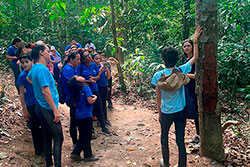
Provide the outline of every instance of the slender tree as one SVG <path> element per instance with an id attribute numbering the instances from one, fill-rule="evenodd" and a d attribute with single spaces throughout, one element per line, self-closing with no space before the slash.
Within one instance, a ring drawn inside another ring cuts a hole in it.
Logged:
<path id="1" fill-rule="evenodd" d="M 116 29 L 115 18 L 114 5 L 114 1 L 112 0 L 110 0 L 111 11 L 112 15 L 111 13 L 112 19 L 112 26 L 113 40 L 115 47 L 115 56 L 118 60 L 119 62 L 123 62 L 120 60 L 122 60 L 118 50 L 117 38 Z M 125 93 L 126 91 L 126 87 L 124 81 L 123 75 L 122 73 L 122 69 L 120 65 L 120 64 L 117 65 L 119 80 L 121 87 L 122 92 Z"/>
<path id="2" fill-rule="evenodd" d="M 200 0 L 196 0 L 196 25 L 201 25 L 203 30 L 202 34 L 199 41 L 199 58 L 196 64 L 196 87 L 197 87 L 196 91 L 198 98 L 198 107 L 200 122 L 201 151 L 201 155 L 208 157 L 214 160 L 220 161 L 224 161 L 224 155 L 221 122 L 220 118 L 221 112 L 217 104 L 218 100 L 217 70 L 217 64 L 216 60 L 217 54 L 217 35 L 218 37 L 217 28 L 217 0 L 208 0 L 204 1 Z"/>

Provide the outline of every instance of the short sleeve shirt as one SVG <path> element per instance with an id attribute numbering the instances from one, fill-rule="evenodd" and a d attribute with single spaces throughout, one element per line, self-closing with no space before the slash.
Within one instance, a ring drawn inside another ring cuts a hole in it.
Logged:
<path id="1" fill-rule="evenodd" d="M 100 76 L 99 80 L 97 80 L 98 87 L 107 87 L 108 85 L 108 83 L 106 75 L 105 76 L 106 71 L 103 71 Z M 102 66 L 98 66 L 99 70 Z"/>
<path id="2" fill-rule="evenodd" d="M 31 106 L 36 104 L 37 102 L 35 98 L 32 84 L 29 83 L 26 78 L 28 74 L 28 71 L 25 71 L 25 70 L 19 75 L 17 85 L 20 86 L 24 86 L 25 92 L 25 100 L 26 106 Z"/>
<path id="3" fill-rule="evenodd" d="M 18 48 L 14 47 L 16 46 L 11 45 L 8 49 L 6 54 L 10 56 L 15 57 L 16 56 L 16 52 Z M 11 64 L 14 65 L 16 64 L 18 60 L 16 59 L 12 60 L 11 59 Z"/>
<path id="4" fill-rule="evenodd" d="M 53 100 L 53 101 L 56 106 L 57 109 L 58 107 L 59 97 L 57 89 L 55 83 L 54 79 L 50 72 L 46 66 L 42 64 L 34 64 L 31 69 L 28 75 L 28 79 L 29 77 L 32 81 L 32 83 L 34 90 L 34 94 L 37 101 L 43 108 L 50 110 L 52 110 L 51 108 L 44 97 L 43 93 L 42 92 L 42 87 L 48 86 L 50 90 Z"/>
<path id="5" fill-rule="evenodd" d="M 69 79 L 75 75 L 76 75 L 76 73 L 75 68 L 71 66 L 68 64 L 66 64 L 63 69 L 62 72 L 62 84 L 65 95 L 65 101 L 68 102 L 70 98 L 70 94 L 67 82 L 68 82 Z"/>
<path id="6" fill-rule="evenodd" d="M 172 114 L 183 110 L 186 105 L 185 98 L 184 86 L 183 86 L 176 91 L 168 91 L 160 90 L 161 92 L 161 109 L 162 113 L 167 114 Z M 170 69 L 164 69 L 164 70 L 157 72 L 154 75 L 151 82 L 154 86 L 158 86 L 158 81 L 163 73 L 169 75 L 171 74 L 172 70 Z M 191 67 L 190 62 L 187 62 L 187 63 L 181 66 L 177 67 L 177 69 L 180 68 L 182 72 L 182 73 L 186 74 L 190 72 L 191 71 Z"/>
<path id="7" fill-rule="evenodd" d="M 92 61 L 90 66 L 87 66 L 81 63 L 77 68 L 76 71 L 77 74 L 82 76 L 83 77 L 87 80 L 91 79 L 90 78 L 90 76 L 92 76 L 96 77 L 98 75 L 99 71 L 99 69 L 97 65 L 93 62 Z M 90 88 L 92 92 L 96 92 L 99 91 L 98 88 L 98 86 L 96 82 L 94 84 L 88 83 Z"/>
<path id="8" fill-rule="evenodd" d="M 92 114 L 93 104 L 89 104 L 87 100 L 88 97 L 92 97 L 92 93 L 90 88 L 87 86 L 83 86 L 81 91 L 80 98 L 79 102 L 77 103 L 76 114 L 76 119 L 80 119 L 93 117 L 92 116 Z"/>

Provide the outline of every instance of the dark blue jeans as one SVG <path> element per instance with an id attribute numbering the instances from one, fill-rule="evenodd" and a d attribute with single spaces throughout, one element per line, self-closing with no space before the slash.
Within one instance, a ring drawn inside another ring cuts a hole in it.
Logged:
<path id="1" fill-rule="evenodd" d="M 107 92 L 107 87 L 100 87 L 98 88 L 100 93 L 102 106 L 103 110 L 104 120 L 107 121 L 107 102 L 106 104 L 107 98 L 107 94 L 108 90 Z"/>
<path id="2" fill-rule="evenodd" d="M 40 120 L 38 118 L 36 113 L 35 112 L 35 106 L 37 105 L 33 105 L 31 106 L 27 106 L 27 109 L 30 115 L 30 118 L 28 122 L 27 120 L 28 125 L 30 126 L 33 142 L 34 147 L 35 151 L 35 154 L 40 155 L 41 155 L 41 152 L 42 154 L 44 148 L 43 147 L 43 142 L 44 144 L 43 137 L 43 132 L 41 126 Z"/>
<path id="3" fill-rule="evenodd" d="M 46 167 L 51 166 L 53 165 L 52 156 L 52 139 L 53 141 L 53 152 L 55 167 L 61 167 L 61 155 L 63 139 L 63 133 L 62 129 L 61 122 L 56 123 L 52 121 L 54 120 L 54 114 L 52 110 L 48 110 L 42 107 L 37 103 L 36 108 L 36 112 L 41 122 L 43 131 L 44 133 L 44 148 L 46 160 Z"/>
<path id="4" fill-rule="evenodd" d="M 89 118 L 77 119 L 77 122 L 79 134 L 79 139 L 77 143 L 75 148 L 71 154 L 80 155 L 80 154 L 83 150 L 84 154 L 84 158 L 88 158 L 92 156 L 91 144 L 92 126 L 92 117 Z"/>
<path id="5" fill-rule="evenodd" d="M 103 111 L 101 96 L 99 92 L 95 92 L 93 91 L 92 93 L 97 96 L 97 100 L 94 102 L 93 107 L 93 115 L 95 112 L 95 115 L 100 123 L 102 130 L 105 129 L 106 129 L 106 124 Z"/>
<path id="6" fill-rule="evenodd" d="M 162 153 L 164 161 L 164 165 L 165 163 L 166 167 L 169 167 L 169 145 L 168 138 L 169 130 L 172 124 L 174 123 L 175 125 L 175 129 L 176 141 L 178 148 L 179 156 L 178 167 L 186 167 L 187 159 L 186 151 L 185 147 L 184 138 L 185 133 L 186 119 L 183 111 L 182 111 L 172 114 L 165 114 L 161 113 L 160 124 L 161 122 L 161 139 Z"/>
<path id="7" fill-rule="evenodd" d="M 13 71 L 14 75 L 15 82 L 15 86 L 18 92 L 19 95 L 19 86 L 17 84 L 18 78 L 20 73 L 19 66 L 16 64 L 11 64 L 11 67 Z"/>
<path id="8" fill-rule="evenodd" d="M 77 122 L 75 114 L 76 110 L 76 107 L 71 104 L 70 102 L 66 102 L 67 106 L 70 107 L 70 130 L 69 128 L 70 132 L 70 135 L 72 139 L 72 143 L 75 144 L 76 144 L 78 139 L 77 138 Z"/>

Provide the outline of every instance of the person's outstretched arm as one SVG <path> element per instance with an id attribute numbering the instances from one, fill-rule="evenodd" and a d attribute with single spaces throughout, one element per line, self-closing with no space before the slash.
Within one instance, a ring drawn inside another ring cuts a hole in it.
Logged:
<path id="1" fill-rule="evenodd" d="M 202 31 L 201 27 L 199 26 L 197 26 L 194 36 L 193 41 L 194 46 L 192 47 L 194 47 L 193 50 L 193 56 L 189 61 L 191 65 L 192 66 L 197 60 L 199 55 L 198 50 L 198 40 Z"/>

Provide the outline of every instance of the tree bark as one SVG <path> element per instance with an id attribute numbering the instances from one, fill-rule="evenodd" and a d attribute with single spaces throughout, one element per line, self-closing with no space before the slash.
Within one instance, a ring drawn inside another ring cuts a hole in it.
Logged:
<path id="1" fill-rule="evenodd" d="M 120 60 L 122 60 L 118 50 L 117 38 L 116 29 L 115 18 L 114 5 L 114 1 L 112 0 L 110 0 L 111 11 L 112 15 L 112 28 L 113 36 L 113 40 L 115 47 L 115 58 L 121 63 L 122 61 Z M 119 84 L 120 82 L 122 92 L 125 93 L 126 93 L 126 87 L 124 81 L 123 75 L 122 73 L 122 69 L 120 65 L 120 64 L 117 65 L 119 80 Z"/>
<path id="2" fill-rule="evenodd" d="M 221 113 L 219 105 L 217 104 L 218 98 L 217 71 L 217 64 L 216 60 L 217 54 L 217 36 L 218 38 L 217 29 L 217 0 L 196 0 L 196 25 L 201 25 L 202 29 L 202 34 L 199 40 L 199 58 L 196 64 L 196 89 L 198 104 L 200 131 L 201 142 L 201 146 L 200 150 L 202 155 L 218 161 L 224 161 L 224 155 L 222 133 L 221 122 L 220 117 Z"/>

